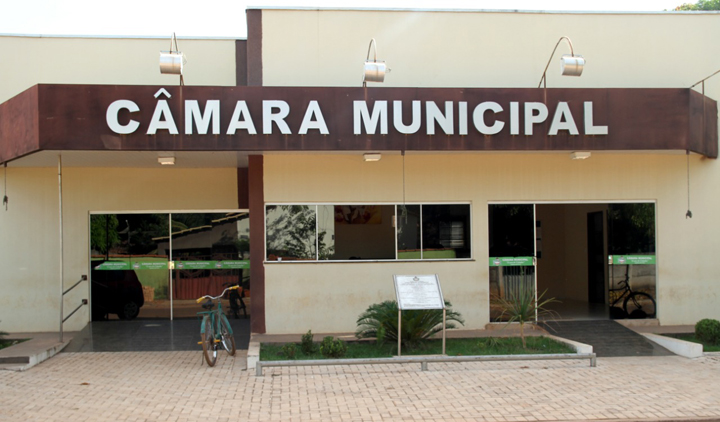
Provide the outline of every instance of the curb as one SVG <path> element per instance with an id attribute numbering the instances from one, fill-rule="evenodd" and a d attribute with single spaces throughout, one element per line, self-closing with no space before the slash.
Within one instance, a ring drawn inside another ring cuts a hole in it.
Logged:
<path id="1" fill-rule="evenodd" d="M 248 348 L 246 368 L 249 370 L 255 370 L 259 361 L 260 347 L 260 342 L 251 337 Z M 567 344 L 575 350 L 579 354 L 593 354 L 593 347 L 589 345 L 548 334 L 545 334 L 545 336 L 559 342 Z"/>
<path id="2" fill-rule="evenodd" d="M 259 360 L 260 348 L 260 342 L 252 340 L 252 335 L 248 346 L 246 368 L 248 370 L 255 370 Z"/>
<path id="3" fill-rule="evenodd" d="M 700 344 L 666 336 L 649 333 L 639 333 L 649 340 L 659 345 L 680 356 L 688 358 L 695 358 L 703 356 L 703 346 Z"/>
<path id="4" fill-rule="evenodd" d="M 32 338 L 22 343 L 20 343 L 2 350 L 0 354 L 0 370 L 21 371 L 25 371 L 42 362 L 49 359 L 62 351 L 70 342 L 73 339 L 69 337 L 62 343 L 58 341 L 48 342 L 45 340 Z"/>

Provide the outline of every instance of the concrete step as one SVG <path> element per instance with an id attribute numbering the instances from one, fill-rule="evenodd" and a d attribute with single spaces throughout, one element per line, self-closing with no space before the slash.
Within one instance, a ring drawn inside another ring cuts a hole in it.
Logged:
<path id="1" fill-rule="evenodd" d="M 6 348 L 0 350 L 0 369 L 18 371 L 24 371 L 50 358 L 67 346 L 72 339 L 72 336 L 65 334 L 61 343 L 58 333 L 15 333 L 7 336 L 6 340 L 21 339 L 27 339 L 27 340 Z"/>

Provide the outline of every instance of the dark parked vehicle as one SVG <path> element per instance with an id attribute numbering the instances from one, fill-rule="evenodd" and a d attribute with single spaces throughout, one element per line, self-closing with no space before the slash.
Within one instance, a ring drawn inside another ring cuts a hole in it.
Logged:
<path id="1" fill-rule="evenodd" d="M 117 314 L 120 319 L 129 320 L 136 318 L 141 308 L 144 304 L 144 298 L 141 284 L 134 270 L 99 270 L 95 268 L 104 262 L 93 262 L 91 271 L 92 293 L 92 317 L 94 321 L 107 319 L 108 314 Z"/>

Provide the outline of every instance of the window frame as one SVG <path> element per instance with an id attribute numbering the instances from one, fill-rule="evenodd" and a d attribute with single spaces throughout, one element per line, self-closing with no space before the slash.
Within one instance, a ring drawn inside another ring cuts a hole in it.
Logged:
<path id="1" fill-rule="evenodd" d="M 271 264 L 288 264 L 349 263 L 361 263 L 374 262 L 378 263 L 401 262 L 443 262 L 474 261 L 475 257 L 473 241 L 473 207 L 471 201 L 409 202 L 352 202 L 344 201 L 342 202 L 268 202 L 264 204 L 263 209 L 264 253 L 263 262 Z M 394 248 L 395 258 L 389 259 L 319 260 L 319 244 L 318 233 L 319 229 L 318 206 L 371 205 L 386 206 L 390 205 L 394 207 Z M 268 228 L 267 213 L 268 207 L 283 206 L 291 206 L 289 205 L 314 207 L 315 215 L 315 259 L 297 260 L 268 260 L 268 253 L 267 234 Z M 468 205 L 469 237 L 468 242 L 471 256 L 464 258 L 424 258 L 422 210 L 423 205 L 441 206 L 446 205 Z M 420 206 L 420 258 L 412 259 L 408 258 L 398 259 L 398 226 L 397 222 L 398 208 L 404 205 L 415 205 Z"/>

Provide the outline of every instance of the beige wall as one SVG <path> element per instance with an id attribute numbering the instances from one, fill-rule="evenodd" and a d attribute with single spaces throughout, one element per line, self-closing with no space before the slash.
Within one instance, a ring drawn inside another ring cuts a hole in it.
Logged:
<path id="1" fill-rule="evenodd" d="M 368 84 L 372 86 L 434 87 L 537 87 L 553 48 L 561 36 L 570 36 L 576 52 L 588 60 L 581 78 L 559 76 L 559 57 L 570 52 L 565 42 L 560 45 L 548 71 L 547 87 L 688 87 L 718 69 L 720 65 L 713 49 L 713 40 L 720 38 L 720 13 L 695 14 L 663 13 L 641 14 L 519 13 L 389 11 L 312 11 L 263 9 L 263 84 L 271 86 L 361 86 L 362 67 L 371 37 L 377 41 L 379 60 L 385 60 L 392 70 L 383 84 Z M 720 98 L 720 80 L 715 78 L 712 98 Z"/>
<path id="2" fill-rule="evenodd" d="M 169 50 L 170 39 L 133 39 L 0 36 L 0 49 L 6 59 L 0 69 L 0 103 L 38 83 L 165 85 L 175 85 L 180 82 L 177 76 L 159 74 L 159 52 Z M 235 86 L 235 40 L 192 40 L 180 39 L 178 43 L 180 50 L 186 55 L 187 63 L 184 69 L 184 82 L 188 85 L 206 85 Z"/>
<path id="3" fill-rule="evenodd" d="M 266 263 L 266 315 L 268 332 L 282 333 L 354 331 L 356 317 L 371 303 L 394 298 L 392 274 L 439 273 L 445 296 L 466 319 L 466 328 L 483 328 L 489 320 L 487 221 L 487 205 L 491 202 L 589 201 L 598 203 L 630 200 L 657 201 L 658 258 L 659 272 L 657 279 L 659 318 L 662 324 L 691 324 L 704 317 L 720 318 L 715 299 L 720 292 L 715 279 L 719 268 L 707 251 L 717 250 L 720 225 L 713 212 L 720 204 L 713 187 L 703 175 L 715 169 L 716 161 L 691 157 L 694 219 L 686 219 L 685 155 L 681 154 L 630 154 L 596 153 L 588 160 L 574 161 L 566 154 L 499 154 L 477 153 L 455 154 L 407 154 L 406 159 L 406 200 L 414 202 L 472 201 L 472 223 L 473 261 L 455 262 L 331 263 Z M 379 202 L 402 202 L 402 161 L 399 155 L 384 154 L 381 162 L 365 163 L 360 155 L 272 155 L 265 156 L 265 200 L 274 203 L 313 202 L 325 203 L 342 202 L 374 203 Z M 565 227 L 565 237 L 569 236 L 577 228 Z"/>
<path id="4" fill-rule="evenodd" d="M 693 324 L 702 317 L 720 318 L 718 273 L 720 265 L 711 255 L 720 245 L 720 222 L 714 217 L 720 204 L 716 189 L 720 174 L 718 161 L 691 155 L 690 164 L 693 219 L 686 219 L 687 185 L 684 152 L 594 152 L 589 161 L 571 161 L 567 153 L 407 153 L 406 194 L 408 201 L 473 201 L 473 262 L 451 263 L 315 264 L 267 263 L 267 332 L 352 331 L 356 317 L 372 302 L 393 297 L 392 273 L 439 273 L 445 295 L 467 319 L 467 328 L 482 328 L 488 320 L 487 202 L 580 201 L 601 202 L 649 200 L 657 202 L 658 313 L 661 324 Z M 379 56 L 392 70 L 383 84 L 368 84 L 377 87 L 536 87 L 552 50 L 560 36 L 570 36 L 578 53 L 588 60 L 581 78 L 560 77 L 557 61 L 570 49 L 561 43 L 548 71 L 547 87 L 688 87 L 720 68 L 717 56 L 710 54 L 720 36 L 720 14 L 620 14 L 285 10 L 263 10 L 263 84 L 269 86 L 361 86 L 361 68 L 371 37 L 377 40 Z M 396 202 L 402 199 L 402 166 L 399 155 L 384 154 L 380 163 L 362 163 L 360 151 L 355 155 L 266 155 L 265 188 L 267 202 Z M 720 100 L 720 75 L 706 82 L 706 95 Z"/>
<path id="5" fill-rule="evenodd" d="M 9 203 L 8 210 L 0 209 L 1 245 L 0 263 L 3 293 L 0 297 L 0 330 L 10 332 L 55 331 L 59 329 L 59 312 L 60 280 L 59 276 L 58 185 L 57 168 L 35 168 L 9 167 L 7 178 Z M 94 211 L 237 209 L 237 182 L 236 169 L 193 169 L 83 168 L 65 168 L 63 172 L 64 250 L 64 268 L 65 288 L 69 287 L 89 271 L 89 212 Z M 66 296 L 65 305 L 66 315 L 79 304 L 81 299 L 90 297 L 87 283 L 83 283 Z M 65 331 L 80 330 L 89 320 L 88 307 L 84 307 L 66 322 Z"/>

